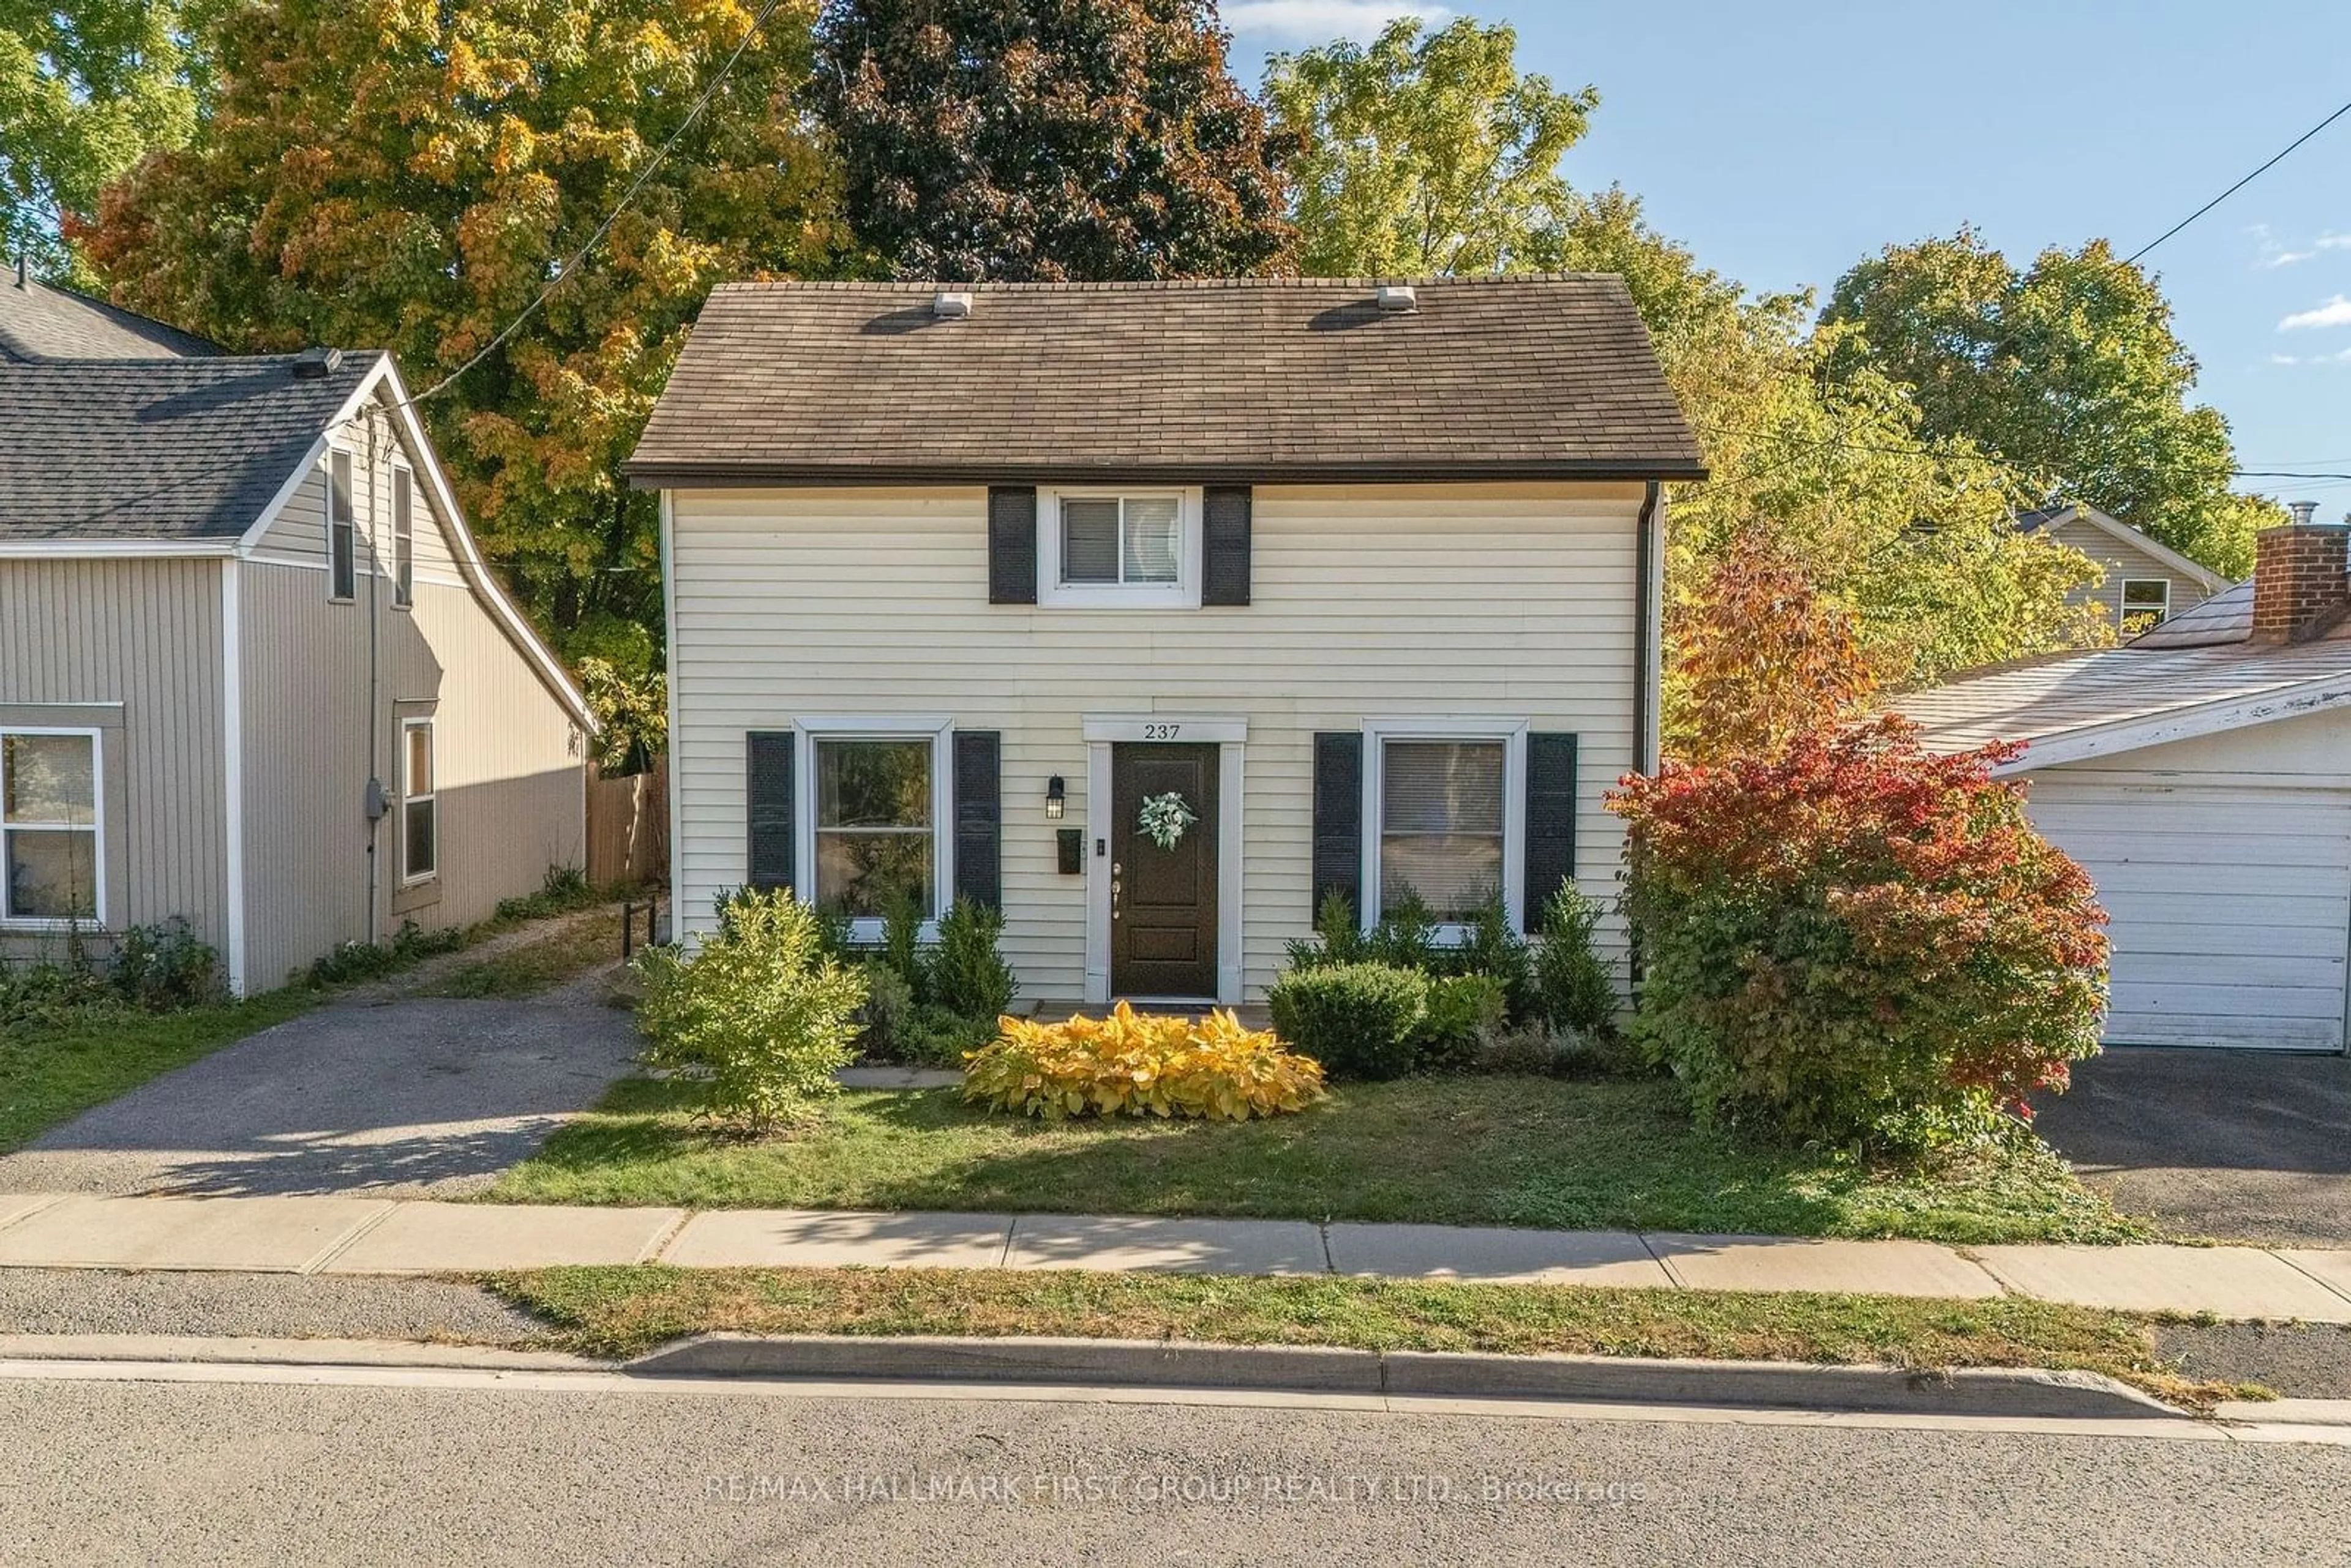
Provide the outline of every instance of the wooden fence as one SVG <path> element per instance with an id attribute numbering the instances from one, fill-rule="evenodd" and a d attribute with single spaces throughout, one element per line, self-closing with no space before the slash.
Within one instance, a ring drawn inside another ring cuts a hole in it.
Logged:
<path id="1" fill-rule="evenodd" d="M 664 760 L 643 774 L 611 779 L 591 776 L 587 787 L 588 877 L 595 885 L 665 882 L 669 868 L 667 768 Z"/>

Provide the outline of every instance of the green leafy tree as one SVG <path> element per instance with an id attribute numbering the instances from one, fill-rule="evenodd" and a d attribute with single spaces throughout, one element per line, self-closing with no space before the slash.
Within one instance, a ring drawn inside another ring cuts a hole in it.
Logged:
<path id="1" fill-rule="evenodd" d="M 1556 266 L 1574 198 L 1558 168 L 1562 156 L 1583 133 L 1599 97 L 1592 88 L 1561 92 L 1542 75 L 1518 72 L 1514 28 L 1463 18 L 1431 35 L 1416 17 L 1395 20 L 1369 47 L 1345 41 L 1273 57 L 1264 91 L 1290 153 L 1301 268 L 1311 276 L 1487 273 Z"/>
<path id="2" fill-rule="evenodd" d="M 2235 459 L 2227 421 L 2212 407 L 2190 403 L 2198 366 L 2173 330 L 2171 308 L 2148 273 L 2118 260 L 2103 239 L 2072 251 L 2051 247 L 2021 270 L 1969 228 L 1951 236 L 1890 247 L 1852 268 L 1835 286 L 1823 319 L 1853 327 L 1823 363 L 1828 375 L 1843 381 L 1875 372 L 1910 388 L 1924 436 L 1969 440 L 2026 476 L 2039 501 L 2086 501 L 2231 576 L 2250 571 L 2252 534 L 2283 517 L 2273 504 L 2230 491 Z"/>
<path id="3" fill-rule="evenodd" d="M 1286 267 L 1290 239 L 1280 178 L 1269 156 L 1263 113 L 1227 72 L 1228 35 L 1217 26 L 1213 0 L 829 0 L 822 14 L 811 99 L 842 160 L 847 204 L 861 238 L 902 277 L 955 279 L 1120 279 L 1248 274 Z"/>
<path id="4" fill-rule="evenodd" d="M 569 655 L 604 655 L 625 674 L 656 664 L 659 591 L 655 505 L 618 476 L 704 296 L 721 278 L 827 271 L 839 260 L 835 173 L 793 107 L 809 59 L 809 12 L 786 4 L 747 44 L 754 11 L 742 0 L 685 5 L 664 0 L 282 0 L 230 12 L 218 35 L 216 106 L 187 148 L 154 153 L 107 193 L 87 248 L 118 300 L 243 349 L 265 351 L 319 342 L 393 350 L 416 392 L 463 368 L 525 310 L 615 207 L 739 45 L 742 58 L 603 238 L 518 332 L 421 407 L 485 543 Z"/>
<path id="5" fill-rule="evenodd" d="M 0 252 L 25 256 L 42 276 L 70 283 L 91 282 L 72 249 L 71 237 L 95 214 L 100 190 L 152 148 L 182 145 L 194 131 L 198 94 L 189 74 L 193 57 L 183 7 L 171 0 L 82 0 L 72 5 L 0 0 Z"/>
<path id="6" fill-rule="evenodd" d="M 1615 189 L 1579 200 L 1563 235 L 1564 266 L 1622 275 L 1651 330 L 1669 382 L 1699 437 L 1712 475 L 1708 483 L 1672 487 L 1667 569 L 1669 620 L 1665 719 L 1669 745 L 1687 750 L 1711 706 L 1697 695 L 1687 638 L 1710 620 L 1704 602 L 1719 565 L 1751 538 L 1852 620 L 1854 640 L 1879 682 L 1898 690 L 1973 665 L 2097 642 L 2108 635 L 2094 607 L 2068 603 L 2069 591 L 2096 579 L 2096 568 L 2076 552 L 2012 528 L 2011 509 L 2030 497 L 2021 478 L 1961 437 L 1934 437 L 1923 431 L 1907 389 L 1870 370 L 1834 379 L 1819 371 L 1847 329 L 1806 329 L 1813 300 L 1805 294 L 1752 296 L 1647 225 L 1635 199 Z"/>

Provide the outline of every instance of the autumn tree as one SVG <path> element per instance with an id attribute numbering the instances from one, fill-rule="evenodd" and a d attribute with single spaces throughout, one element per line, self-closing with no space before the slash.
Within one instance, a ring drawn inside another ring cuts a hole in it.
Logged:
<path id="1" fill-rule="evenodd" d="M 1676 698 L 1669 705 L 1666 750 L 1678 760 L 1704 763 L 1777 754 L 1798 737 L 1855 718 L 1878 684 L 1876 671 L 1861 643 L 1853 615 L 1822 596 L 1797 560 L 1758 530 L 1736 538 L 1709 565 L 1700 584 L 1671 609 L 1667 630 L 1671 656 L 1666 679 Z"/>
<path id="2" fill-rule="evenodd" d="M 1227 72 L 1228 36 L 1217 24 L 1213 0 L 826 0 L 810 98 L 842 162 L 846 203 L 860 238 L 901 277 L 964 280 L 1118 279 L 1238 275 L 1286 268 L 1290 241 L 1280 178 L 1269 156 L 1263 113 Z"/>
<path id="3" fill-rule="evenodd" d="M 1852 328 L 1823 366 L 1833 379 L 1876 373 L 1909 388 L 1926 437 L 1967 439 L 2024 476 L 2039 502 L 2086 501 L 2230 576 L 2250 571 L 2252 533 L 2281 516 L 2273 504 L 2231 492 L 2235 457 L 2227 422 L 2213 407 L 2190 403 L 2198 365 L 2173 330 L 2171 308 L 2147 272 L 2117 259 L 2103 239 L 2072 251 L 2051 247 L 2021 270 L 1969 228 L 1952 236 L 1891 246 L 1851 269 L 1836 284 L 1823 319 Z"/>
<path id="4" fill-rule="evenodd" d="M 1752 295 L 1647 225 L 1636 199 L 1614 190 L 1578 199 L 1563 235 L 1563 265 L 1623 276 L 1656 341 L 1667 379 L 1699 439 L 1712 475 L 1708 483 L 1671 487 L 1667 551 L 1669 624 L 1681 629 L 1700 623 L 1692 612 L 1719 564 L 1759 538 L 1844 614 L 1876 679 L 1898 690 L 1970 666 L 2098 642 L 2109 634 L 2094 607 L 2069 601 L 2070 591 L 2095 579 L 2096 569 L 2075 551 L 2012 527 L 2012 511 L 2031 498 L 2022 478 L 1962 437 L 1936 437 L 1924 431 L 1907 389 L 1870 370 L 1834 378 L 1820 373 L 1846 329 L 1807 329 L 1813 305 L 1807 294 Z M 1700 713 L 1674 675 L 1682 653 L 1669 645 L 1666 724 L 1687 741 Z"/>
<path id="5" fill-rule="evenodd" d="M 1599 97 L 1592 88 L 1560 91 L 1542 75 L 1517 71 L 1515 29 L 1465 17 L 1432 34 L 1415 16 L 1395 20 L 1368 47 L 1345 40 L 1271 59 L 1264 92 L 1290 155 L 1301 268 L 1311 277 L 1489 273 L 1556 267 L 1574 201 L 1559 166 L 1562 156 L 1583 134 Z"/>
<path id="6" fill-rule="evenodd" d="M 71 246 L 71 235 L 95 214 L 101 189 L 152 148 L 183 145 L 194 129 L 197 101 L 187 10 L 174 0 L 84 0 L 68 7 L 28 0 L 0 0 L 0 256 L 26 257 L 41 275 L 68 283 L 90 282 Z"/>
<path id="7" fill-rule="evenodd" d="M 755 37 L 745 0 L 684 5 L 664 0 L 283 0 L 231 11 L 218 39 L 217 106 L 187 148 L 154 154 L 108 192 L 88 249 L 120 302 L 250 351 L 319 343 L 392 350 L 416 391 L 464 371 L 422 408 L 488 550 L 571 656 L 599 653 L 636 672 L 655 662 L 660 596 L 655 507 L 618 475 L 704 296 L 720 279 L 828 269 L 838 255 L 833 174 L 793 107 L 809 62 L 809 14 L 787 3 Z M 644 176 L 609 233 L 568 276 L 558 271 Z M 690 126 L 691 110 L 739 46 L 742 57 Z M 491 346 L 553 280 L 556 287 L 517 334 Z M 675 136 L 668 159 L 647 175 L 656 151 Z"/>

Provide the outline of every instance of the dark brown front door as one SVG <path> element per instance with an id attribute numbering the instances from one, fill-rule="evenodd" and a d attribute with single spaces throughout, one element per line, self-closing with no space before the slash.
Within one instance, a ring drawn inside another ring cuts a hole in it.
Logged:
<path id="1" fill-rule="evenodd" d="M 1130 997 L 1205 998 L 1217 996 L 1217 877 L 1219 748 L 1217 745 L 1117 744 L 1113 754 L 1112 985 L 1114 994 Z M 1139 825 L 1144 803 L 1174 793 L 1196 817 L 1173 849 L 1162 849 Z"/>

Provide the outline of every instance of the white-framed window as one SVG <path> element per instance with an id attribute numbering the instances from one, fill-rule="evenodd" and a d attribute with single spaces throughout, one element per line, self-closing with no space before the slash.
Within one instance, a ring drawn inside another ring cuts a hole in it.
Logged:
<path id="1" fill-rule="evenodd" d="M 102 763 L 99 731 L 89 729 L 13 728 L 0 733 L 0 922 L 45 925 L 103 924 L 107 914 L 103 894 Z"/>
<path id="2" fill-rule="evenodd" d="M 807 867 L 808 896 L 821 911 L 849 918 L 853 940 L 878 941 L 885 915 L 902 899 L 912 899 L 928 931 L 945 907 L 952 876 L 950 832 L 951 726 L 945 720 L 877 718 L 803 721 L 800 862 Z"/>
<path id="3" fill-rule="evenodd" d="M 1189 608 L 1200 603 L 1201 505 L 1199 491 L 1185 489 L 1073 489 L 1039 491 L 1039 605 L 1069 608 Z"/>
<path id="4" fill-rule="evenodd" d="M 326 520 L 330 599 L 349 601 L 356 598 L 356 546 L 351 454 L 331 449 L 328 458 L 329 479 L 326 498 Z"/>
<path id="5" fill-rule="evenodd" d="M 2126 579 L 2122 582 L 2119 604 L 2119 631 L 2123 636 L 2129 637 L 2152 629 L 2168 620 L 2171 583 L 2168 579 Z"/>
<path id="6" fill-rule="evenodd" d="M 394 464 L 392 468 L 392 516 L 393 567 L 393 603 L 396 608 L 407 608 L 413 604 L 414 560 L 413 520 L 414 489 L 413 471 L 405 465 Z"/>
<path id="7" fill-rule="evenodd" d="M 1408 892 L 1416 893 L 1436 915 L 1440 940 L 1458 940 L 1478 908 L 1499 891 L 1514 928 L 1520 925 L 1527 725 L 1519 721 L 1442 720 L 1371 721 L 1364 726 L 1364 891 L 1359 904 L 1367 928 L 1394 910 Z"/>
<path id="8" fill-rule="evenodd" d="M 437 874 L 437 767 L 434 720 L 426 716 L 402 720 L 401 864 L 402 884 L 421 883 Z"/>

